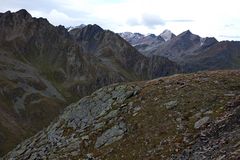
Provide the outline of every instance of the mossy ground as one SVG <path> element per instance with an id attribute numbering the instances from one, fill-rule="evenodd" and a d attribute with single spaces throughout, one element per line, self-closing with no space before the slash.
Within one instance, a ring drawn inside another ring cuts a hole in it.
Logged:
<path id="1" fill-rule="evenodd" d="M 194 128 L 194 123 L 203 116 L 209 116 L 213 120 L 225 114 L 227 103 L 236 97 L 230 94 L 240 94 L 240 73 L 236 71 L 216 71 L 212 72 L 203 72 L 195 74 L 186 74 L 173 76 L 151 81 L 144 86 L 139 95 L 128 100 L 132 102 L 135 107 L 140 106 L 142 109 L 135 116 L 131 115 L 125 118 L 129 124 L 130 128 L 127 135 L 122 140 L 102 149 L 103 153 L 109 152 L 109 154 L 101 155 L 104 159 L 118 160 L 116 159 L 165 159 L 173 154 L 177 154 L 190 145 L 190 143 L 184 141 L 184 137 L 188 137 L 189 141 L 193 141 L 200 130 Z M 177 106 L 172 109 L 168 109 L 163 105 L 170 101 L 177 101 Z M 177 129 L 180 124 L 184 128 Z"/>

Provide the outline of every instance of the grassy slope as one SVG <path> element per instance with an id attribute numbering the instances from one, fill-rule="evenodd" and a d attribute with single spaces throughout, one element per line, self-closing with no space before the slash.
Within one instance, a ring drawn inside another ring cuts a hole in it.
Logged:
<path id="1" fill-rule="evenodd" d="M 95 152 L 96 156 L 98 154 L 104 159 L 164 159 L 170 155 L 179 153 L 190 144 L 185 142 L 184 141 L 184 137 L 188 137 L 190 141 L 194 142 L 194 140 L 200 131 L 194 128 L 194 123 L 201 117 L 208 115 L 213 121 L 227 113 L 226 105 L 238 95 L 240 90 L 240 71 L 216 71 L 214 72 L 204 72 L 196 74 L 186 74 L 173 76 L 147 82 L 138 96 L 130 99 L 134 106 L 139 106 L 143 108 L 136 116 L 126 116 L 127 122 L 130 124 L 131 128 L 126 136 L 118 142 L 104 148 L 100 151 Z M 178 105 L 173 109 L 168 109 L 163 105 L 172 100 L 177 101 Z M 228 96 L 228 94 L 233 94 L 236 96 Z M 103 154 L 103 153 L 111 152 L 108 154 Z M 207 111 L 213 111 L 208 113 Z"/>

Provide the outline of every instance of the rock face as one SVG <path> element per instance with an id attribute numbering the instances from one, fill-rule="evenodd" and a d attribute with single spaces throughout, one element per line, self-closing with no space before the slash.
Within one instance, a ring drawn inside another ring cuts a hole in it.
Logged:
<path id="1" fill-rule="evenodd" d="M 101 136 L 97 138 L 95 145 L 95 148 L 97 148 L 107 145 L 111 144 L 116 141 L 121 139 L 124 134 L 127 130 L 125 124 L 122 122 L 119 123 L 121 124 L 116 125 L 109 129 L 104 132 Z"/>
<path id="2" fill-rule="evenodd" d="M 34 159 L 34 157 L 55 159 L 75 157 L 74 154 L 78 154 L 84 151 L 87 155 L 87 148 L 93 146 L 94 148 L 98 148 L 109 145 L 121 139 L 127 132 L 128 128 L 124 117 L 133 110 L 133 107 L 128 105 L 127 100 L 132 97 L 137 95 L 139 93 L 140 87 L 133 84 L 128 85 L 114 85 L 103 88 L 95 92 L 91 95 L 83 98 L 78 102 L 67 107 L 62 115 L 58 118 L 57 122 L 52 124 L 45 130 L 40 132 L 36 135 L 16 147 L 16 152 L 12 154 L 8 154 L 7 158 L 22 159 Z"/>
<path id="3" fill-rule="evenodd" d="M 96 25 L 89 25 L 76 28 L 69 31 L 62 26 L 53 26 L 45 18 L 34 18 L 25 10 L 21 10 L 15 13 L 8 12 L 0 14 L 0 111 L 1 115 L 0 120 L 0 134 L 2 138 L 0 142 L 0 155 L 7 152 L 26 137 L 32 135 L 50 123 L 63 109 L 67 105 L 77 100 L 81 97 L 88 95 L 103 86 L 117 82 L 143 80 L 159 76 L 163 76 L 177 72 L 180 68 L 174 63 L 165 58 L 156 60 L 156 65 L 148 58 L 142 55 L 124 40 L 116 34 L 110 31 L 106 31 Z M 157 66 L 154 71 L 149 69 L 149 65 Z"/>
<path id="4" fill-rule="evenodd" d="M 240 159 L 239 154 L 240 128 L 239 124 L 240 108 L 240 71 L 229 71 L 200 72 L 195 74 L 185 74 L 155 79 L 150 81 L 122 84 L 116 84 L 102 88 L 90 95 L 67 107 L 61 116 L 45 129 L 20 144 L 1 159 L 93 159 L 190 159 Z M 170 109 L 165 106 L 175 106 Z"/>

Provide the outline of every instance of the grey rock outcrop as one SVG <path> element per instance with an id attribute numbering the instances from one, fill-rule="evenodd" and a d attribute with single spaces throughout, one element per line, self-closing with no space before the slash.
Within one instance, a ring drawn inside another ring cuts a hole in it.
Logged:
<path id="1" fill-rule="evenodd" d="M 197 129 L 198 129 L 204 125 L 208 122 L 210 118 L 206 116 L 206 117 L 201 118 L 201 119 L 196 122 L 195 121 L 194 128 Z"/>
<path id="2" fill-rule="evenodd" d="M 177 106 L 178 102 L 175 100 L 168 102 L 164 104 L 167 110 L 168 109 L 172 109 Z"/>
<path id="3" fill-rule="evenodd" d="M 124 133 L 125 132 L 127 131 L 125 123 L 121 122 L 120 123 L 105 131 L 101 136 L 97 138 L 95 145 L 95 148 L 98 148 L 102 146 L 108 145 L 116 141 L 121 139 Z"/>
<path id="4" fill-rule="evenodd" d="M 93 145 L 97 148 L 108 145 L 121 139 L 127 131 L 127 125 L 123 118 L 116 116 L 127 109 L 127 112 L 134 109 L 127 105 L 121 106 L 125 101 L 138 93 L 141 88 L 133 84 L 131 85 L 114 85 L 102 88 L 91 95 L 83 98 L 78 102 L 67 107 L 62 115 L 46 129 L 20 144 L 11 152 L 6 155 L 3 159 L 29 159 L 39 158 L 41 159 L 45 157 L 52 159 L 59 157 L 63 154 L 62 158 L 67 157 L 74 157 L 75 152 L 84 152 L 81 147 L 83 145 L 87 148 L 88 146 Z M 98 137 L 94 138 L 95 134 Z"/>

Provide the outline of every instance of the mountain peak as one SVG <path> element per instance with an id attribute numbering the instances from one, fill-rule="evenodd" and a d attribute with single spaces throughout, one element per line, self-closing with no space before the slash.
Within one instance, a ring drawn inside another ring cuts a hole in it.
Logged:
<path id="1" fill-rule="evenodd" d="M 165 29 L 162 33 L 162 34 L 167 33 L 172 33 L 169 29 Z"/>
<path id="2" fill-rule="evenodd" d="M 137 38 L 138 39 L 144 37 L 144 35 L 136 32 L 137 33 L 127 32 L 123 32 L 118 34 L 125 39 L 133 38 Z"/>
<path id="3" fill-rule="evenodd" d="M 91 32 L 95 32 L 94 33 L 98 32 L 102 32 L 105 30 L 103 29 L 99 26 L 96 24 L 91 25 L 93 24 L 88 24 L 90 25 L 86 25 L 85 27 L 79 29 L 87 30 Z"/>
<path id="4" fill-rule="evenodd" d="M 6 23 L 4 22 L 17 21 L 15 20 L 20 21 L 32 19 L 32 16 L 24 9 L 22 9 L 16 12 L 6 11 L 8 12 L 2 13 L 1 12 L 0 17 L 3 18 L 3 22 Z"/>
<path id="5" fill-rule="evenodd" d="M 154 34 L 150 33 L 146 35 L 146 37 L 150 37 L 155 38 L 157 36 Z"/>
<path id="6" fill-rule="evenodd" d="M 74 26 L 75 27 L 71 26 L 67 27 L 67 30 L 70 31 L 74 29 L 81 29 L 87 26 L 84 24 L 80 24 L 82 25 Z"/>
<path id="7" fill-rule="evenodd" d="M 24 9 L 20 9 L 19 11 L 15 12 L 16 15 L 24 18 L 32 18 L 31 14 L 29 13 Z"/>
<path id="8" fill-rule="evenodd" d="M 158 36 L 162 37 L 165 41 L 168 41 L 175 37 L 176 35 L 171 32 L 170 30 L 166 29 Z"/>
<path id="9" fill-rule="evenodd" d="M 188 36 L 193 35 L 191 31 L 189 30 L 187 30 L 183 32 L 178 36 Z"/>
<path id="10" fill-rule="evenodd" d="M 72 36 L 81 41 L 82 40 L 87 40 L 87 41 L 91 39 L 94 39 L 94 36 L 95 38 L 97 34 L 99 36 L 104 34 L 104 29 L 103 29 L 99 26 L 95 24 L 89 24 L 84 27 L 80 28 L 75 28 L 70 30 L 69 32 Z"/>
<path id="11" fill-rule="evenodd" d="M 16 14 L 29 14 L 25 9 L 21 9 L 17 11 Z"/>
<path id="12" fill-rule="evenodd" d="M 178 38 L 183 39 L 188 39 L 192 41 L 196 41 L 195 40 L 197 41 L 201 41 L 200 40 L 201 37 L 197 35 L 192 33 L 190 30 L 187 30 L 183 32 L 177 36 Z"/>

